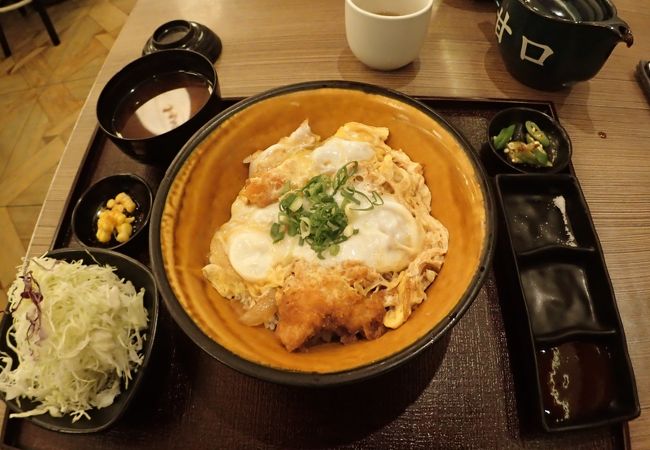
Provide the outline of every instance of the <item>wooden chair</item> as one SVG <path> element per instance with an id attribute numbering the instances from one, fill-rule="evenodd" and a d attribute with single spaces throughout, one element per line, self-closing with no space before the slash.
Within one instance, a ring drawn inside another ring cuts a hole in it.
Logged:
<path id="1" fill-rule="evenodd" d="M 32 4 L 40 16 L 54 46 L 59 45 L 60 41 L 55 29 L 47 13 L 45 8 L 40 0 L 0 0 L 0 13 L 4 13 L 10 11 L 18 9 L 23 13 L 25 5 Z M 11 56 L 11 51 L 0 22 L 0 44 L 6 57 Z"/>

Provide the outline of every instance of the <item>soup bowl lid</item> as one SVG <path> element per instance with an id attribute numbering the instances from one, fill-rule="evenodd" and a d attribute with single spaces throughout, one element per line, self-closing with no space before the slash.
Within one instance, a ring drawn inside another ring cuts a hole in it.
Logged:
<path id="1" fill-rule="evenodd" d="M 143 49 L 143 55 L 167 49 L 185 49 L 192 50 L 201 54 L 214 63 L 220 55 L 222 50 L 222 42 L 216 33 L 206 26 L 197 22 L 184 20 L 172 20 L 159 26 L 148 40 Z"/>

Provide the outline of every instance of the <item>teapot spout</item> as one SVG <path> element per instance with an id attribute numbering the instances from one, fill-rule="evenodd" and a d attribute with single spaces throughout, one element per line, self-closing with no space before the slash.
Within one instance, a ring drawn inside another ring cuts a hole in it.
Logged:
<path id="1" fill-rule="evenodd" d="M 627 26 L 620 26 L 618 31 L 619 31 L 622 41 L 625 42 L 628 48 L 632 46 L 634 39 L 632 32 Z"/>
<path id="2" fill-rule="evenodd" d="M 633 45 L 634 39 L 632 32 L 628 25 L 624 21 L 620 20 L 612 20 L 606 25 L 618 38 L 618 40 L 624 42 L 628 48 Z"/>

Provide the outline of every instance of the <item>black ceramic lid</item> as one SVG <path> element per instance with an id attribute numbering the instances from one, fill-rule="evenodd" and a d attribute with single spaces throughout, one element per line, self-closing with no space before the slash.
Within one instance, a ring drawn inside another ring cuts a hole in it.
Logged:
<path id="1" fill-rule="evenodd" d="M 187 49 L 195 51 L 203 55 L 213 63 L 218 59 L 222 49 L 222 44 L 220 38 L 210 29 L 204 25 L 195 22 L 183 20 L 175 20 L 163 24 L 156 29 L 143 48 L 143 55 L 166 49 Z"/>

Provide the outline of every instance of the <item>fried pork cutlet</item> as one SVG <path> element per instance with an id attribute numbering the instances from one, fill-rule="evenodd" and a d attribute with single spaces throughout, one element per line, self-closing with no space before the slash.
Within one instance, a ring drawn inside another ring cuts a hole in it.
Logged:
<path id="1" fill-rule="evenodd" d="M 381 291 L 367 297 L 359 293 L 351 284 L 350 273 L 354 279 L 354 269 L 345 276 L 336 271 L 318 266 L 303 264 L 297 264 L 293 275 L 289 277 L 277 301 L 278 311 L 278 322 L 276 333 L 282 343 L 290 352 L 302 347 L 312 339 L 328 332 L 337 334 L 344 343 L 356 340 L 357 336 L 372 339 L 380 337 L 386 330 L 383 324 L 385 309 L 383 305 Z M 360 275 L 358 269 L 355 274 Z"/>

